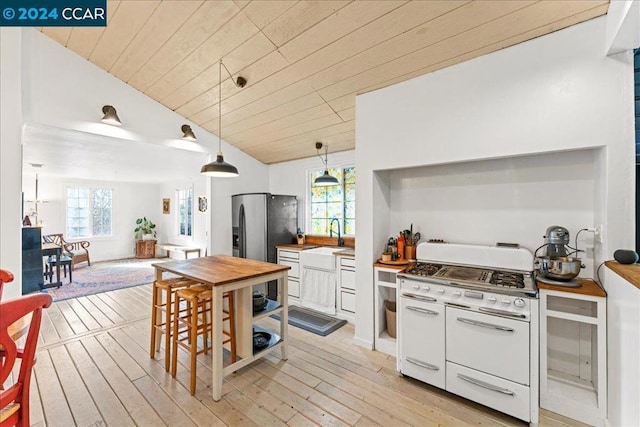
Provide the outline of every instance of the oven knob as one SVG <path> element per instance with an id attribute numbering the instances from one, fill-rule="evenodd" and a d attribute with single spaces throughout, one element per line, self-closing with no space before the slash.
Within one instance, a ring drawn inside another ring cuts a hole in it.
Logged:
<path id="1" fill-rule="evenodd" d="M 422 290 L 427 291 L 427 292 L 430 291 L 430 287 L 426 285 L 424 285 L 423 287 L 422 285 Z"/>
<path id="2" fill-rule="evenodd" d="M 518 298 L 514 300 L 514 305 L 521 308 L 525 306 L 525 303 L 523 299 L 519 298 Z"/>
<path id="3" fill-rule="evenodd" d="M 491 303 L 494 303 L 498 300 L 494 297 L 491 296 L 487 298 L 487 301 Z"/>
<path id="4" fill-rule="evenodd" d="M 413 289 L 419 290 L 420 288 L 421 287 L 417 284 L 415 284 L 411 287 L 413 287 Z"/>
<path id="5" fill-rule="evenodd" d="M 453 296 L 455 297 L 459 297 L 463 294 L 459 291 L 455 291 L 454 293 L 453 291 Z"/>
<path id="6" fill-rule="evenodd" d="M 502 300 L 502 304 L 505 305 L 509 305 L 511 304 L 511 300 L 505 298 L 505 299 Z"/>
<path id="7" fill-rule="evenodd" d="M 440 294 L 444 294 L 445 292 L 446 291 L 442 288 L 438 288 L 436 292 L 438 292 Z"/>

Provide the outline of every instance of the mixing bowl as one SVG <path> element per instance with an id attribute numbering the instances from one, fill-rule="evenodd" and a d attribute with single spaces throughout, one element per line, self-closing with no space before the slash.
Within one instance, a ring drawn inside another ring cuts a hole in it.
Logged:
<path id="1" fill-rule="evenodd" d="M 553 280 L 568 281 L 578 276 L 582 265 L 581 259 L 569 257 L 552 257 L 545 256 L 541 257 L 538 257 L 539 267 L 539 273 L 545 277 Z"/>

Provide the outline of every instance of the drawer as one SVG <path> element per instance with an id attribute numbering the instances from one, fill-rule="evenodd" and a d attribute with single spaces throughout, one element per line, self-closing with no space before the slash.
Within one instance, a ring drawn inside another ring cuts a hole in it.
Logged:
<path id="1" fill-rule="evenodd" d="M 299 258 L 299 252 L 297 251 L 279 250 L 279 257 L 282 258 L 286 258 L 298 260 Z"/>
<path id="2" fill-rule="evenodd" d="M 355 292 L 355 271 L 351 270 L 347 270 L 341 269 L 340 272 L 340 284 L 342 288 L 354 290 Z"/>
<path id="3" fill-rule="evenodd" d="M 355 294 L 353 293 L 341 291 L 341 309 L 348 312 L 355 313 Z"/>
<path id="4" fill-rule="evenodd" d="M 529 368 L 530 350 L 529 323 L 470 311 L 446 307 L 446 350 L 447 360 L 465 366 L 522 384 L 528 385 L 530 381 Z"/>
<path id="5" fill-rule="evenodd" d="M 297 298 L 301 297 L 300 296 L 300 283 L 296 280 L 288 280 L 288 295 Z"/>
<path id="6" fill-rule="evenodd" d="M 446 390 L 453 393 L 523 420 L 530 421 L 530 391 L 529 387 L 509 381 L 478 371 L 449 362 L 446 363 Z"/>
<path id="7" fill-rule="evenodd" d="M 351 267 L 355 268 L 355 259 L 350 257 L 340 257 L 340 266 L 343 267 Z"/>
<path id="8" fill-rule="evenodd" d="M 280 259 L 279 264 L 291 267 L 291 268 L 288 272 L 288 277 L 291 278 L 299 278 L 299 263 L 283 259 Z"/>

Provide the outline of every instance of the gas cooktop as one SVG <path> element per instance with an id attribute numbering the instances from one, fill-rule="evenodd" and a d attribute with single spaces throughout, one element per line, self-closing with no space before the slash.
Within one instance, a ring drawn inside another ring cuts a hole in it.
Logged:
<path id="1" fill-rule="evenodd" d="M 520 292 L 537 292 L 531 272 L 525 272 L 493 269 L 474 266 L 453 265 L 441 263 L 423 262 L 417 262 L 404 270 L 402 275 L 406 277 L 414 277 L 420 279 L 436 279 L 437 283 L 449 284 L 450 285 L 489 290 L 499 292 L 505 290 Z"/>

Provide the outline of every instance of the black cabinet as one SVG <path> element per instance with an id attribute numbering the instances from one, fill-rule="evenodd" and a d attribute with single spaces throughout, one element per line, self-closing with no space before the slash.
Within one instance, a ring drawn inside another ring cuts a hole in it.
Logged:
<path id="1" fill-rule="evenodd" d="M 41 291 L 44 286 L 43 265 L 41 227 L 22 227 L 22 294 L 26 294 Z"/>

